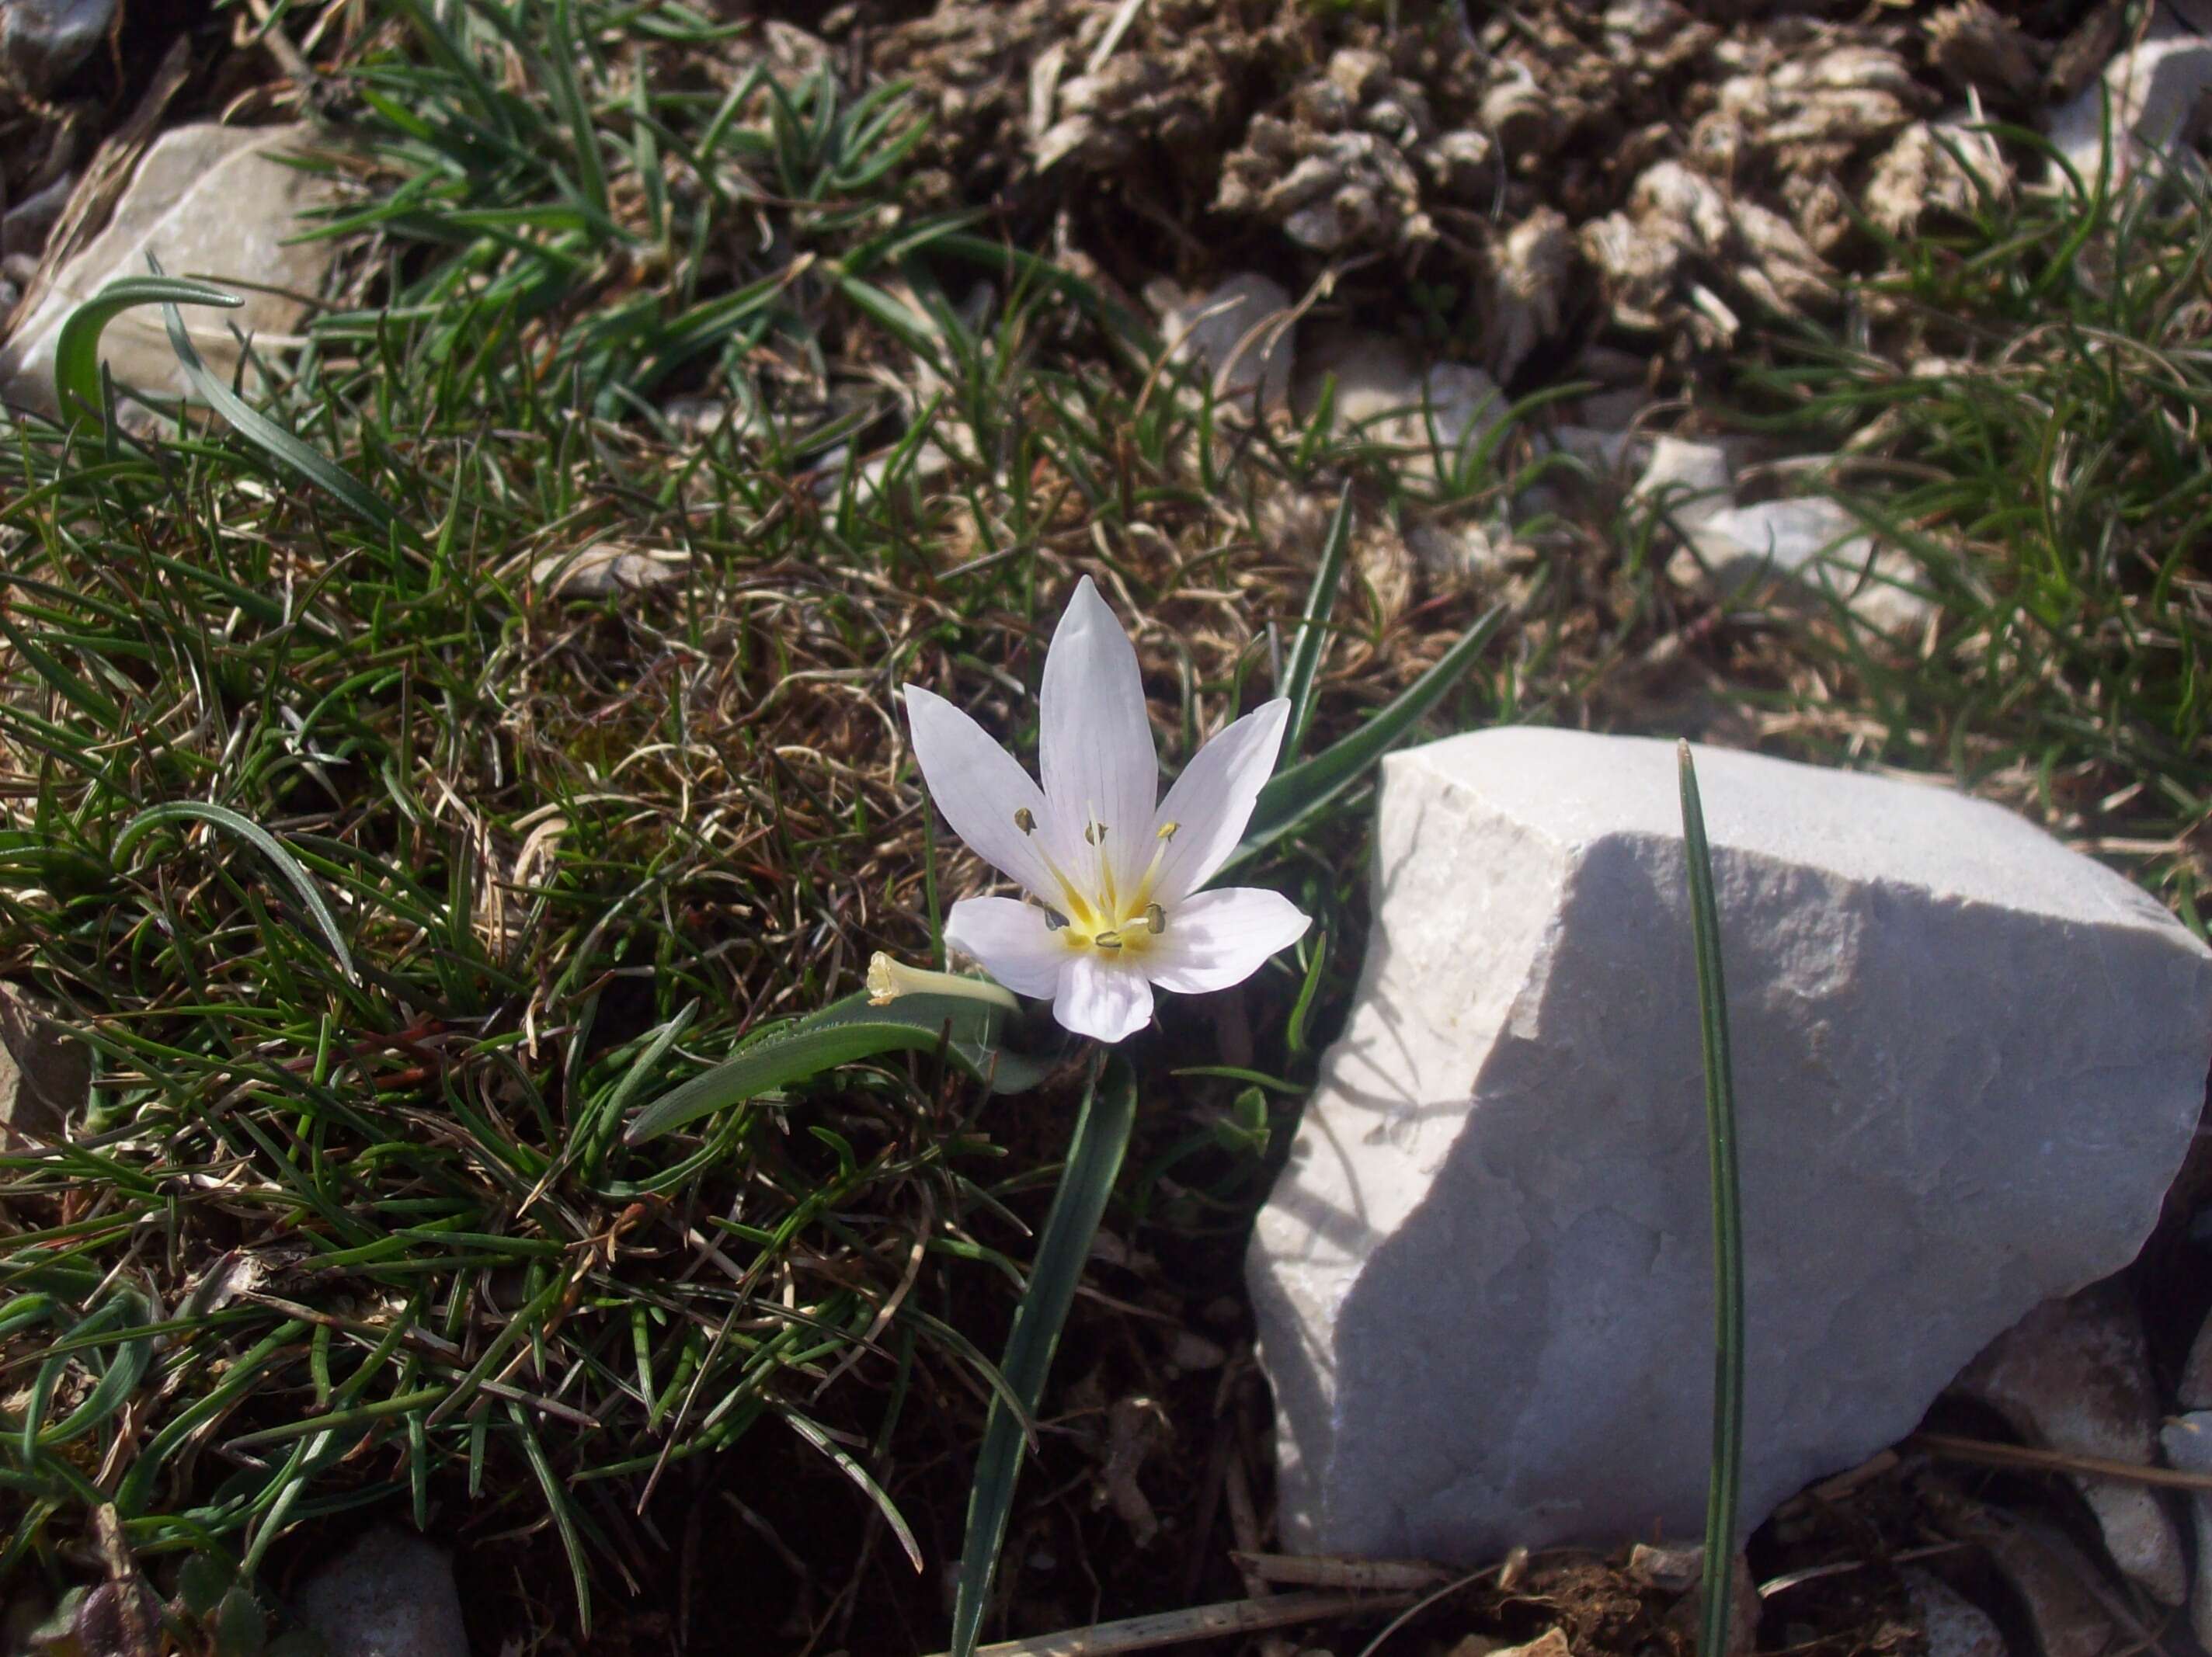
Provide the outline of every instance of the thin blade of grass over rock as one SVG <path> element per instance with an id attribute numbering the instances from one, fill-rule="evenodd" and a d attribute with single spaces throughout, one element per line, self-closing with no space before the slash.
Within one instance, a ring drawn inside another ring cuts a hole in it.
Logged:
<path id="1" fill-rule="evenodd" d="M 1678 744 L 1685 853 L 1694 939 L 1701 1048 L 1704 1059 L 1714 1247 L 1715 1322 L 1714 1423 L 1701 1585 L 1700 1657 L 1723 1657 L 1729 1651 L 1744 1423 L 1745 1328 L 1743 1256 L 1735 1104 L 1720 929 L 1711 854 L 1690 744 Z"/>
<path id="2" fill-rule="evenodd" d="M 226 422 L 267 453 L 329 493 L 358 517 L 385 534 L 411 544 L 419 538 L 381 498 L 344 469 L 246 403 L 209 371 L 192 343 L 174 302 L 163 303 L 170 343 L 194 389 Z"/>
<path id="3" fill-rule="evenodd" d="M 54 349 L 53 380 L 56 401 L 66 424 L 104 410 L 99 340 L 107 325 L 128 309 L 145 305 L 195 304 L 235 308 L 244 305 L 242 298 L 209 283 L 157 276 L 122 278 L 109 283 L 97 295 L 75 308 L 61 325 Z"/>
<path id="4" fill-rule="evenodd" d="M 1034 1417 L 1049 1373 L 1052 1357 L 1127 1147 L 1136 1114 L 1136 1084 L 1127 1060 L 1117 1054 L 1097 1067 L 1078 1118 L 1060 1181 L 1038 1243 L 1027 1287 L 1017 1309 L 1001 1370 L 1026 1415 Z M 1011 1515 L 1024 1442 L 1020 1417 L 994 1399 L 977 1456 L 964 1530 L 951 1642 L 951 1657 L 973 1657 Z"/>

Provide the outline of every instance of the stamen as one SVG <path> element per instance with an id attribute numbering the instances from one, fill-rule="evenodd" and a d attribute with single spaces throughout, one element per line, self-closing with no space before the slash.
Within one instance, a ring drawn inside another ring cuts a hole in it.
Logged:
<path id="1" fill-rule="evenodd" d="M 1113 864 L 1105 849 L 1108 826 L 1088 812 L 1085 837 L 1087 843 L 1097 848 L 1096 892 L 1100 901 L 1101 919 L 1109 919 L 1121 913 L 1121 906 L 1115 888 Z"/>
<path id="2" fill-rule="evenodd" d="M 1038 853 L 1046 869 L 1058 886 L 1068 912 L 1088 926 L 1093 909 L 1085 894 L 1055 863 L 1048 848 L 1049 836 L 1038 842 Z M 1019 808 L 1016 816 L 1017 825 L 1027 831 L 1035 821 L 1027 808 Z M 1030 824 L 1024 824 L 1021 820 L 1025 816 L 1031 816 Z M 1060 923 L 1064 926 L 1067 922 L 1064 918 Z"/>
<path id="3" fill-rule="evenodd" d="M 1164 933 L 1166 918 L 1163 906 L 1156 901 L 1148 905 L 1145 912 L 1144 920 L 1150 932 L 1156 937 Z"/>
<path id="4" fill-rule="evenodd" d="M 1118 931 L 1108 930 L 1100 932 L 1094 936 L 1093 942 L 1100 950 L 1118 950 L 1123 946 L 1123 941 Z"/>
<path id="5" fill-rule="evenodd" d="M 1033 812 L 1027 806 L 1017 810 L 1013 816 L 1013 821 L 1017 828 L 1025 835 L 1034 835 L 1036 822 Z"/>
<path id="6" fill-rule="evenodd" d="M 1047 924 L 1048 932 L 1057 932 L 1066 928 L 1070 924 L 1067 917 L 1048 907 L 1045 911 Z"/>
<path id="7" fill-rule="evenodd" d="M 1173 838 L 1181 827 L 1180 822 L 1170 822 L 1162 825 L 1156 834 L 1156 849 L 1138 883 L 1137 891 L 1133 895 L 1141 895 L 1151 889 Z"/>

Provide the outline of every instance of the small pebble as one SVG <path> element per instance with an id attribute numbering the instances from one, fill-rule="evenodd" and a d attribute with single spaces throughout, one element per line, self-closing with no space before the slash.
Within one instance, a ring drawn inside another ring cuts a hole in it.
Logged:
<path id="1" fill-rule="evenodd" d="M 300 1618 L 324 1642 L 328 1657 L 468 1657 L 469 1651 L 452 1563 L 445 1551 L 418 1534 L 384 1525 L 364 1534 L 344 1553 L 309 1576 L 295 1596 Z"/>

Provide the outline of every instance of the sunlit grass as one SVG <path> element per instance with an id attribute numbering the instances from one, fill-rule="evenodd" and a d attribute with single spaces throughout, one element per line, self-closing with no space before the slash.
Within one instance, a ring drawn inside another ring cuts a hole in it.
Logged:
<path id="1" fill-rule="evenodd" d="M 1804 446 L 1841 449 L 1835 490 L 1915 560 L 1940 612 L 1925 636 L 1899 646 L 1854 626 L 1810 630 L 1816 664 L 1791 699 L 1819 748 L 1867 762 L 1954 775 L 1965 786 L 2021 806 L 2073 843 L 2131 872 L 2203 932 L 2212 865 L 2212 468 L 2204 434 L 2212 409 L 2212 228 L 2201 183 L 2179 169 L 2112 197 L 2072 192 L 1988 205 L 1972 224 L 1891 251 L 1896 273 L 1864 289 L 1856 336 L 1793 343 L 1744 389 L 1768 399 L 1769 424 Z"/>
<path id="2" fill-rule="evenodd" d="M 911 106 L 848 93 L 828 66 L 761 70 L 686 9 L 382 3 L 342 64 L 356 149 L 332 152 L 339 265 L 304 350 L 264 365 L 262 412 L 359 480 L 394 528 L 222 423 L 8 428 L 0 519 L 0 953 L 99 1057 L 95 1096 L 66 1148 L 0 1156 L 0 1490 L 20 1508 L 0 1569 L 62 1581 L 104 1501 L 141 1559 L 259 1566 L 318 1518 L 378 1504 L 483 1539 L 543 1532 L 580 1623 L 665 1544 L 671 1494 L 781 1438 L 865 1520 L 963 1496 L 992 1375 L 1082 1081 L 1065 1073 L 1016 1111 L 932 1053 L 885 1057 L 628 1145 L 624 1122 L 774 1026 L 856 990 L 873 950 L 930 961 L 942 907 L 981 873 L 932 838 L 893 696 L 906 678 L 953 690 L 1018 752 L 1033 747 L 1042 633 L 1080 570 L 1132 621 L 1170 769 L 1244 706 L 1294 690 L 1316 754 L 1382 708 L 1503 600 L 1497 633 L 1431 718 L 1651 726 L 1640 665 L 1686 649 L 1782 751 L 1955 774 L 2123 865 L 2194 920 L 2206 859 L 2203 222 L 2185 198 L 2019 207 L 1910 248 L 1860 336 L 1796 343 L 1741 398 L 1806 450 L 1849 446 L 1851 497 L 1919 555 L 1942 610 L 1927 640 L 1887 640 L 1834 618 L 1723 618 L 1655 568 L 1650 529 L 1532 451 L 1518 421 L 1460 456 L 1416 456 L 1315 422 L 1255 429 L 1155 361 L 1142 324 L 988 221 L 902 211 Z M 1141 1112 L 1116 1211 L 1132 1229 L 1235 1239 L 1356 972 L 1364 920 L 1364 785 L 1358 780 L 1238 875 L 1278 885 L 1317 920 L 1309 942 L 1222 1005 L 1182 1005 L 1135 1061 Z M 1513 575 L 1394 577 L 1364 551 L 1425 519 L 1486 520 L 1517 499 L 1527 560 Z M 657 584 L 595 597 L 572 576 L 604 547 L 653 555 Z M 1300 629 L 1322 565 L 1340 568 L 1326 622 Z M 1536 481 L 1568 509 L 1533 518 Z"/>
<path id="3" fill-rule="evenodd" d="M 0 951 L 98 1058 L 94 1099 L 66 1148 L 0 1156 L 0 1357 L 10 1387 L 53 1364 L 55 1404 L 6 1432 L 0 1479 L 21 1511 L 0 1567 L 68 1580 L 64 1555 L 108 1500 L 137 1559 L 259 1569 L 283 1535 L 345 1509 L 388 1503 L 422 1523 L 465 1501 L 468 1535 L 550 1529 L 581 1630 L 699 1459 L 765 1432 L 807 1448 L 827 1480 L 903 1527 L 902 1425 L 936 1411 L 980 1428 L 996 1332 L 1027 1262 L 1014 1212 L 1036 1218 L 1064 1134 L 1030 1127 L 931 1053 L 859 1065 L 633 1147 L 621 1131 L 639 1108 L 782 1020 L 854 991 L 874 950 L 929 958 L 940 882 L 967 882 L 972 865 L 937 866 L 891 694 L 902 678 L 956 688 L 1018 746 L 1033 739 L 1040 634 L 1079 567 L 1097 573 L 1133 617 L 1172 761 L 1280 681 L 1319 547 L 1279 533 L 1282 506 L 1358 484 L 1372 513 L 1399 494 L 1389 453 L 1322 433 L 1243 434 L 1175 375 L 1150 374 L 1151 342 L 1096 293 L 953 221 L 910 222 L 896 210 L 908 107 L 894 95 L 850 101 L 830 74 L 651 74 L 675 47 L 711 67 L 715 32 L 675 9 L 471 8 L 464 33 L 394 4 L 352 65 L 371 168 L 328 228 L 344 237 L 337 294 L 295 361 L 265 365 L 274 438 L 215 423 L 9 431 L 0 716 L 9 794 L 0 846 Z M 1297 658 L 1316 753 L 1417 677 L 1480 613 L 1480 593 L 1447 597 L 1412 627 L 1352 581 Z M 1249 1196 L 1255 1139 L 1238 1078 L 1192 1077 L 1150 1089 L 1138 1149 L 1149 1211 L 1205 1225 L 1209 1186 Z M 1358 905 L 1357 788 L 1265 850 L 1262 871 L 1342 938 Z M 1340 1000 L 1354 955 L 1284 960 L 1239 1005 L 1251 1069 L 1309 1072 L 1312 1003 Z M 601 597 L 562 580 L 602 544 L 649 553 L 667 580 Z M 389 519 L 312 481 L 293 442 L 337 463 Z M 1450 705 L 1455 723 L 1494 699 L 1499 652 Z M 1448 486 L 1477 505 L 1504 483 L 1479 455 Z M 1027 1113 L 1072 1105 L 1076 1075 Z M 1190 1046 L 1171 1019 L 1161 1061 Z"/>

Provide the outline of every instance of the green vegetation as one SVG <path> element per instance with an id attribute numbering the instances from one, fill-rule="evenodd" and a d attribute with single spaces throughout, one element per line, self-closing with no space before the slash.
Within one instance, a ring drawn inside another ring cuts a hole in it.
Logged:
<path id="1" fill-rule="evenodd" d="M 2021 806 L 2066 838 L 2132 873 L 2203 933 L 2212 869 L 2212 470 L 2204 436 L 2212 411 L 2212 224 L 2203 181 L 2179 170 L 2113 197 L 2095 187 L 1984 204 L 1969 225 L 1888 250 L 1894 273 L 1863 288 L 1856 338 L 1790 342 L 1747 387 L 1781 412 L 1767 423 L 1808 447 L 1844 452 L 1833 483 L 1868 521 L 1915 555 L 1942 617 L 1926 638 L 1903 650 L 1848 626 L 1814 633 L 1818 654 L 1784 700 L 1822 749 L 1852 761 L 1953 775 L 1966 786 Z"/>
<path id="2" fill-rule="evenodd" d="M 917 119 L 895 90 L 852 98 L 828 65 L 766 69 L 683 6 L 380 3 L 344 69 L 367 154 L 317 162 L 361 185 L 320 232 L 343 240 L 337 301 L 245 421 L 130 427 L 73 357 L 77 420 L 6 432 L 0 649 L 0 956 L 97 1054 L 94 1103 L 64 1150 L 0 1155 L 0 1490 L 18 1510 L 0 1569 L 59 1581 L 106 1506 L 141 1564 L 197 1571 L 221 1605 L 319 1518 L 381 1503 L 555 1567 L 563 1598 L 533 1614 L 573 1633 L 642 1584 L 718 1466 L 726 1482 L 817 1477 L 854 1515 L 825 1626 L 867 1591 L 933 1648 L 975 1448 L 1007 1381 L 994 1369 L 1084 1086 L 1079 1065 L 994 1102 L 962 1053 L 905 1041 L 800 1080 L 626 1144 L 637 1110 L 859 986 L 872 950 L 933 960 L 941 899 L 977 872 L 935 843 L 891 694 L 902 678 L 955 689 L 1020 752 L 1032 747 L 1042 634 L 1079 567 L 1133 619 L 1173 763 L 1258 697 L 1294 688 L 1312 762 L 1415 684 L 1437 730 L 1509 719 L 1662 728 L 1649 665 L 1683 649 L 1778 750 L 1956 774 L 2119 861 L 2200 926 L 2212 753 L 2206 743 L 2205 219 L 2178 196 L 2016 208 L 1895 253 L 1900 274 L 1868 296 L 1874 345 L 1793 341 L 1740 391 L 1798 443 L 1852 445 L 1851 498 L 1921 556 L 1943 613 L 1926 640 L 1886 640 L 1837 616 L 1715 617 L 1644 556 L 1650 535 L 1510 423 L 1430 471 L 1359 434 L 1235 428 L 1117 305 L 978 215 L 916 218 L 900 206 Z M 1226 1007 L 1181 1005 L 1132 1053 L 1141 1111 L 1109 1222 L 1147 1240 L 1233 1247 L 1359 962 L 1364 781 L 1330 770 L 1320 810 L 1262 815 L 1241 881 L 1279 885 L 1317 920 L 1310 938 Z M 1418 516 L 1476 522 L 1545 480 L 1576 508 L 1519 526 L 1543 568 L 1405 597 L 1348 545 Z M 641 591 L 595 586 L 615 553 L 640 554 Z M 1342 576 L 1301 635 L 1317 568 Z M 1951 364 L 1899 368 L 1904 337 Z"/>
<path id="3" fill-rule="evenodd" d="M 135 1557 L 253 1572 L 283 1534 L 344 1509 L 395 1501 L 420 1523 L 464 1502 L 475 1536 L 549 1530 L 568 1577 L 570 1627 L 635 1580 L 626 1535 L 707 1453 L 780 1435 L 905 1536 L 896 1490 L 915 1417 L 973 1455 L 1002 1331 L 1080 1078 L 997 1106 L 948 1053 L 892 1054 L 630 1146 L 624 1122 L 783 1021 L 856 991 L 872 950 L 930 957 L 940 870 L 890 693 L 902 677 L 957 689 L 1017 742 L 1033 742 L 1036 646 L 1074 558 L 1096 561 L 1140 615 L 1177 756 L 1271 685 L 1273 639 L 1296 628 L 1311 570 L 1264 525 L 1271 500 L 1352 470 L 1376 488 L 1390 457 L 1298 433 L 1230 464 L 1211 408 L 1142 371 L 1146 343 L 1097 295 L 952 220 L 908 222 L 896 210 L 910 116 L 896 96 L 846 102 L 829 72 L 702 87 L 653 65 L 715 38 L 675 9 L 476 7 L 466 40 L 403 3 L 356 67 L 379 170 L 326 233 L 348 237 L 349 292 L 252 422 L 22 426 L 10 434 L 1 724 L 15 801 L 0 847 L 0 950 L 98 1059 L 94 1105 L 65 1151 L 0 1156 L 0 1340 L 31 1407 L 8 1420 L 0 1481 L 21 1505 L 0 1569 L 51 1571 L 106 1502 Z M 1235 1077 L 1163 1083 L 1136 1151 L 1150 1211 L 1203 1226 L 1209 1181 L 1249 1193 L 1255 1143 Z M 1407 639 L 1348 599 L 1332 612 L 1348 668 L 1302 650 L 1317 753 L 1421 675 L 1475 609 L 1455 604 Z M 1272 822 L 1259 871 L 1340 934 L 1360 881 L 1346 810 Z M 1249 1067 L 1310 1069 L 1313 999 L 1340 997 L 1351 952 L 1284 962 L 1253 988 Z M 585 577 L 609 548 L 659 554 L 649 591 L 595 592 Z M 665 398 L 708 385 L 725 400 L 704 429 L 678 430 Z M 994 300 L 980 325 L 944 296 L 981 281 Z M 1476 655 L 1475 639 L 1423 691 L 1431 707 Z M 531 73 L 520 91 L 486 68 L 508 48 Z M 1155 1066 L 1194 1045 L 1172 1021 Z M 1455 487 L 1494 489 L 1478 459 Z"/>

